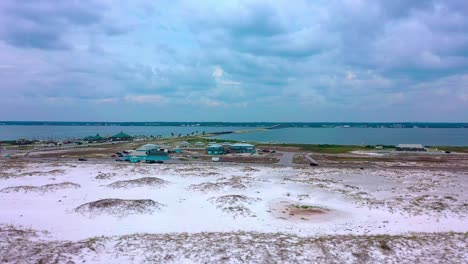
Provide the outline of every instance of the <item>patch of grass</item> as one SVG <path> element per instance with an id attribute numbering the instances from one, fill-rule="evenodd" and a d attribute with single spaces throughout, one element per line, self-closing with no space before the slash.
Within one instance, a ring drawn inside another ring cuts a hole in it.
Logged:
<path id="1" fill-rule="evenodd" d="M 392 250 L 388 244 L 387 240 L 380 239 L 379 241 L 378 239 L 378 244 L 379 248 L 380 248 L 385 251 L 390 251 Z"/>
<path id="2" fill-rule="evenodd" d="M 87 246 L 90 250 L 95 251 L 96 251 L 96 243 L 98 242 L 98 238 L 94 237 L 90 238 L 87 241 Z"/>
<path id="3" fill-rule="evenodd" d="M 326 160 L 341 162 L 348 162 L 346 161 L 353 162 L 363 162 L 370 161 L 381 160 L 382 161 L 383 159 L 379 157 L 361 157 L 337 156 L 329 156 L 325 158 L 328 159 Z"/>
<path id="4" fill-rule="evenodd" d="M 268 146 L 275 147 L 273 146 L 284 147 L 294 147 L 299 149 L 302 150 L 319 153 L 323 153 L 334 154 L 344 153 L 357 150 L 367 150 L 376 148 L 373 146 L 369 146 L 349 145 L 341 145 L 321 144 L 272 144 Z"/>
<path id="5" fill-rule="evenodd" d="M 168 182 L 159 178 L 155 177 L 142 177 L 144 178 L 140 178 L 132 180 L 117 181 L 112 183 L 108 185 L 107 186 L 111 188 L 124 188 L 141 187 L 145 186 L 156 187 L 160 187 L 165 185 L 169 183 Z"/>
<path id="6" fill-rule="evenodd" d="M 304 205 L 294 205 L 292 206 L 298 209 L 306 209 L 304 210 L 311 209 L 323 209 L 321 208 L 316 206 Z"/>
<path id="7" fill-rule="evenodd" d="M 304 157 L 306 156 L 302 154 L 295 154 L 293 157 L 293 163 L 298 164 L 308 164 L 310 161 Z"/>
<path id="8" fill-rule="evenodd" d="M 436 146 L 432 147 L 432 146 L 429 148 L 436 148 L 443 151 L 459 152 L 462 153 L 468 153 L 468 146 Z"/>
<path id="9" fill-rule="evenodd" d="M 195 137 L 189 138 L 182 141 L 186 141 L 192 144 L 196 143 L 197 142 L 202 142 L 206 144 L 211 142 L 222 143 L 227 142 L 231 143 L 235 143 L 238 141 L 230 140 L 218 139 L 207 137 L 203 137 L 199 136 L 201 137 Z"/>

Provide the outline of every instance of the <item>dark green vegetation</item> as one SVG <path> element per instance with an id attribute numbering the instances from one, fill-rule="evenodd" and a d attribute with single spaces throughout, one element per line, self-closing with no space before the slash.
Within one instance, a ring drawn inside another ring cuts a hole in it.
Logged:
<path id="1" fill-rule="evenodd" d="M 179 141 L 186 141 L 192 144 L 194 144 L 197 142 L 201 142 L 207 144 L 212 142 L 217 143 L 225 143 L 223 142 L 232 143 L 236 143 L 237 141 L 232 140 L 216 139 L 208 137 L 189 137 L 187 138 L 180 138 Z"/>
<path id="2" fill-rule="evenodd" d="M 428 148 L 436 148 L 440 150 L 454 152 L 464 153 L 468 153 L 468 146 L 433 146 Z"/>
<path id="3" fill-rule="evenodd" d="M 397 146 L 387 145 L 378 145 L 383 147 L 380 149 L 376 149 L 376 146 L 372 145 L 361 146 L 359 145 L 344 145 L 322 144 L 273 144 L 267 145 L 273 147 L 292 147 L 297 148 L 301 150 L 314 152 L 317 153 L 322 153 L 335 154 L 346 153 L 351 151 L 362 150 L 394 150 Z M 468 153 L 468 146 L 427 146 L 428 149 L 437 149 L 442 151 L 446 151 L 462 153 Z"/>

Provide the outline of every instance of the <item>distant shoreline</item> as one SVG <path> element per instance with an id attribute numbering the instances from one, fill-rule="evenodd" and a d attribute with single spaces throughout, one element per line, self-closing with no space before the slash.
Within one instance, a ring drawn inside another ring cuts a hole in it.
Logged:
<path id="1" fill-rule="evenodd" d="M 333 127 L 340 128 L 468 128 L 468 123 L 462 122 L 76 122 L 54 121 L 0 121 L 0 125 L 9 126 L 93 126 L 150 126 L 154 127 L 165 126 L 194 127 L 249 127 L 275 129 L 292 127 L 317 128 L 329 128 Z"/>
<path id="2" fill-rule="evenodd" d="M 187 123 L 179 123 L 179 126 L 129 126 L 65 125 L 0 125 L 0 142 L 7 143 L 7 141 L 14 142 L 18 140 L 53 141 L 68 141 L 85 140 L 99 135 L 100 138 L 108 138 L 122 131 L 138 140 L 143 140 L 151 138 L 177 138 L 181 140 L 191 136 L 210 136 L 212 140 L 217 139 L 222 141 L 231 140 L 238 141 L 301 144 L 363 145 L 396 145 L 402 143 L 418 143 L 428 146 L 468 146 L 468 129 L 457 127 L 433 127 L 425 129 L 421 128 L 408 128 L 399 126 L 385 127 L 351 127 L 344 125 L 338 125 L 330 127 L 319 127 L 289 126 L 282 124 L 270 126 L 248 126 L 247 124 L 234 126 L 225 126 L 187 125 Z"/>

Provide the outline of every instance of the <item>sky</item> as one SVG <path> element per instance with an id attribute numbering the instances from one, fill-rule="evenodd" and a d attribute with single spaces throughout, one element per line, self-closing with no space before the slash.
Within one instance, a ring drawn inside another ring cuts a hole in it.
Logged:
<path id="1" fill-rule="evenodd" d="M 282 122 L 345 121 L 365 122 L 394 121 L 468 122 L 468 0 L 362 0 L 226 1 L 88 0 L 0 0 L 0 120 L 75 121 L 278 121 Z"/>

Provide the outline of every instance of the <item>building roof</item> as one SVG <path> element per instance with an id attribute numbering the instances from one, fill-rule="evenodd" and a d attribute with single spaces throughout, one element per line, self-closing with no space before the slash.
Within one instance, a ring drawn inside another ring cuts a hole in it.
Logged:
<path id="1" fill-rule="evenodd" d="M 84 139 L 91 140 L 101 140 L 104 138 L 98 134 L 100 133 L 96 134 L 96 136 L 89 136 Z"/>
<path id="2" fill-rule="evenodd" d="M 425 147 L 421 144 L 398 144 L 397 147 L 400 148 L 423 148 Z"/>
<path id="3" fill-rule="evenodd" d="M 138 151 L 136 151 L 131 153 L 127 156 L 146 156 L 148 155 L 144 152 Z"/>
<path id="4" fill-rule="evenodd" d="M 231 145 L 233 147 L 254 147 L 254 145 L 246 143 L 236 143 Z"/>
<path id="5" fill-rule="evenodd" d="M 219 144 L 212 144 L 208 145 L 208 148 L 222 148 L 223 146 Z"/>
<path id="6" fill-rule="evenodd" d="M 147 144 L 143 145 L 136 150 L 139 151 L 144 151 L 148 150 L 157 149 L 159 148 L 159 146 L 155 144 Z"/>
<path id="7" fill-rule="evenodd" d="M 111 137 L 114 138 L 131 138 L 131 136 L 127 134 L 122 131 L 121 132 Z"/>

